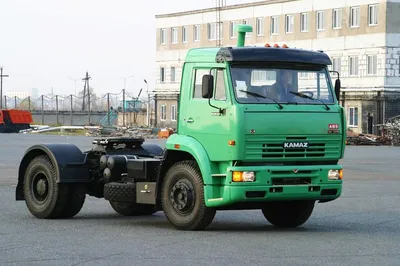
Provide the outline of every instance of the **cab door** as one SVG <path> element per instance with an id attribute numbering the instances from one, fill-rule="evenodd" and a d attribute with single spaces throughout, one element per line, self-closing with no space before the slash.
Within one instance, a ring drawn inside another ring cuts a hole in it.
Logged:
<path id="1" fill-rule="evenodd" d="M 226 86 L 227 82 L 226 70 L 223 68 L 197 67 L 193 67 L 192 74 L 191 88 L 187 103 L 181 116 L 180 120 L 182 124 L 182 134 L 190 136 L 196 139 L 207 151 L 211 160 L 223 160 L 227 158 L 226 150 L 228 147 L 228 142 L 230 134 L 230 122 L 231 106 L 228 87 Z M 202 97 L 202 80 L 204 75 L 210 74 L 214 76 L 213 93 L 211 100 Z M 220 108 L 224 111 L 221 114 L 216 107 Z"/>

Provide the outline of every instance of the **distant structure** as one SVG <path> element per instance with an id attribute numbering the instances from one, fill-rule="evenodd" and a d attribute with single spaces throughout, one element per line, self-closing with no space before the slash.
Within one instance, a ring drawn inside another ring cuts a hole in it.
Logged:
<path id="1" fill-rule="evenodd" d="M 31 91 L 31 97 L 35 99 L 39 97 L 39 89 L 37 88 L 32 88 Z"/>
<path id="2" fill-rule="evenodd" d="M 226 46 L 235 45 L 237 37 L 233 27 L 239 23 L 252 25 L 254 30 L 247 35 L 246 45 L 262 45 L 266 43 L 286 44 L 290 47 L 325 51 L 331 58 L 333 63 L 332 69 L 340 73 L 343 90 L 342 105 L 346 108 L 347 126 L 356 132 L 379 133 L 375 126 L 400 113 L 399 95 L 400 89 L 400 27 L 398 27 L 399 15 L 395 10 L 400 10 L 400 2 L 391 0 L 356 0 L 338 1 L 304 0 L 268 0 L 236 5 L 227 5 L 217 0 L 217 5 L 212 8 L 160 15 L 156 15 L 156 65 L 157 69 L 155 94 L 156 112 L 156 121 L 159 126 L 176 126 L 177 99 L 179 92 L 182 63 L 188 50 L 195 47 Z"/>

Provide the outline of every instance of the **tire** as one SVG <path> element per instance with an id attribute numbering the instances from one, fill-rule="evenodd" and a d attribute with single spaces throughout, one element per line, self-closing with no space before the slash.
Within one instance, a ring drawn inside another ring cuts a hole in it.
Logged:
<path id="1" fill-rule="evenodd" d="M 111 202 L 126 202 L 130 203 L 135 202 L 136 198 L 135 193 L 136 195 L 136 185 L 133 183 L 125 183 L 111 182 L 104 185 L 104 197 L 105 199 L 110 201 Z"/>
<path id="2" fill-rule="evenodd" d="M 129 203 L 130 202 L 111 202 L 110 200 L 110 204 L 113 209 L 119 214 L 125 216 L 134 216 L 151 215 L 157 212 L 154 205 L 137 204 L 133 202 Z"/>
<path id="3" fill-rule="evenodd" d="M 282 227 L 293 228 L 297 227 L 303 224 L 308 220 L 312 213 L 315 205 L 315 201 L 290 201 L 286 202 L 275 202 L 268 204 L 269 205 L 261 210 L 265 218 L 272 224 L 278 227 Z"/>
<path id="4" fill-rule="evenodd" d="M 201 173 L 196 162 L 194 161 L 183 161 L 175 164 L 169 169 L 164 178 L 162 185 L 162 208 L 168 221 L 177 229 L 182 230 L 203 230 L 211 223 L 215 216 L 217 210 L 206 207 L 204 199 L 204 185 Z M 180 204 L 174 206 L 174 203 L 178 203 L 178 195 L 183 195 Z M 184 192 L 182 194 L 178 192 Z M 175 193 L 175 196 L 171 195 Z"/>
<path id="5" fill-rule="evenodd" d="M 86 197 L 86 186 L 83 184 L 69 184 L 68 187 L 68 191 L 67 202 L 65 206 L 60 215 L 60 218 L 71 218 L 78 214 L 82 208 L 84 204 Z"/>
<path id="6" fill-rule="evenodd" d="M 59 218 L 67 202 L 68 196 L 68 187 L 64 184 L 57 184 L 56 179 L 56 172 L 51 162 L 47 156 L 43 155 L 35 158 L 30 162 L 26 170 L 24 178 L 24 185 L 23 189 L 25 197 L 26 204 L 29 210 L 36 218 L 47 219 Z"/>

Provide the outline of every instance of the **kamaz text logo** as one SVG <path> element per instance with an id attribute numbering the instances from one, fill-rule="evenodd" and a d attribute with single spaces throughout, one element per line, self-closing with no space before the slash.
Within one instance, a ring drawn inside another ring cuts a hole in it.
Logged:
<path id="1" fill-rule="evenodd" d="M 283 142 L 283 147 L 286 148 L 307 148 L 309 147 L 309 143 L 307 142 L 285 142 L 284 144 Z"/>

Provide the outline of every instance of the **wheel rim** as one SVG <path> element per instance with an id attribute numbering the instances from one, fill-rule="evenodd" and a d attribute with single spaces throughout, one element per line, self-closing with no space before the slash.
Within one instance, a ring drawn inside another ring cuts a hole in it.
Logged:
<path id="1" fill-rule="evenodd" d="M 185 179 L 181 179 L 176 182 L 175 183 L 172 187 L 170 195 L 170 199 L 172 204 L 175 211 L 181 215 L 186 215 L 190 213 L 194 207 L 195 203 L 195 192 L 194 188 L 192 184 L 189 180 Z"/>
<path id="2" fill-rule="evenodd" d="M 48 196 L 49 187 L 49 183 L 47 177 L 43 172 L 40 172 L 35 174 L 36 175 L 32 178 L 31 187 L 31 193 L 33 197 L 34 200 L 39 203 L 44 203 L 46 200 Z"/>

